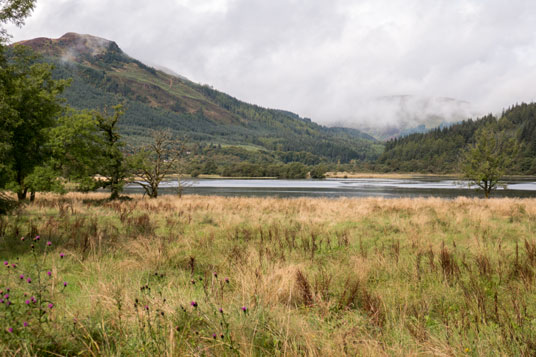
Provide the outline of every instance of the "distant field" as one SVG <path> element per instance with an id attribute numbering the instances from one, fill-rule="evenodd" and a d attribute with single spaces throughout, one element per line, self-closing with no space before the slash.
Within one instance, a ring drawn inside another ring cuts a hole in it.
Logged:
<path id="1" fill-rule="evenodd" d="M 0 353 L 23 355 L 242 355 L 298 355 L 337 356 L 415 355 L 528 356 L 536 354 L 536 199 L 340 199 L 233 198 L 188 196 L 181 198 L 166 196 L 152 201 L 135 195 L 129 201 L 109 202 L 100 194 L 69 194 L 65 196 L 43 195 L 11 216 L 0 218 L 0 257 L 2 301 L 0 305 Z"/>

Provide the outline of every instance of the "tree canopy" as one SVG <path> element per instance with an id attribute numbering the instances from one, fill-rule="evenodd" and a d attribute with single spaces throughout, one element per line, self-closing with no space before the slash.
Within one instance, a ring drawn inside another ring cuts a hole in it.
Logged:
<path id="1" fill-rule="evenodd" d="M 517 146 L 512 138 L 508 138 L 502 133 L 498 133 L 491 127 L 486 127 L 479 130 L 476 136 L 476 142 L 465 151 L 462 157 L 461 164 L 461 171 L 464 177 L 470 180 L 471 184 L 478 186 L 483 192 L 487 199 L 493 190 L 497 189 L 500 180 L 512 162 L 517 152 Z"/>

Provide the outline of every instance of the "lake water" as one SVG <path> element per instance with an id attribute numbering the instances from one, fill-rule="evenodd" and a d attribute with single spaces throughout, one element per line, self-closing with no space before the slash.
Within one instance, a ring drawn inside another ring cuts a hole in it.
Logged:
<path id="1" fill-rule="evenodd" d="M 467 182 L 450 179 L 429 177 L 401 179 L 368 178 L 358 179 L 293 180 L 257 179 L 199 179 L 186 182 L 183 193 L 188 194 L 228 196 L 279 197 L 379 197 L 393 198 L 402 197 L 435 197 L 452 198 L 460 196 L 475 197 L 481 197 L 482 193 L 473 188 L 469 188 Z M 536 197 L 536 178 L 507 181 L 507 188 L 500 188 L 492 194 L 492 197 Z M 159 194 L 177 194 L 177 181 L 170 181 L 161 183 Z M 125 193 L 143 193 L 143 189 L 139 185 L 131 184 L 125 188 Z"/>

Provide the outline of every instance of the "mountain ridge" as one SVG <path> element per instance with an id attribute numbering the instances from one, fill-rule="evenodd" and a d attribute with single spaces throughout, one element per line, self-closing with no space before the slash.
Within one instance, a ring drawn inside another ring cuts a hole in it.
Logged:
<path id="1" fill-rule="evenodd" d="M 16 44 L 28 46 L 43 56 L 44 60 L 55 64 L 54 77 L 59 78 L 72 78 L 72 85 L 63 94 L 71 106 L 81 109 L 98 109 L 120 102 L 126 103 L 126 114 L 122 124 L 128 140 L 136 142 L 147 140 L 147 128 L 167 128 L 172 130 L 178 138 L 187 138 L 193 142 L 256 147 L 260 150 L 279 153 L 294 152 L 307 152 L 318 157 L 319 161 L 340 162 L 375 159 L 379 154 L 382 146 L 371 136 L 355 129 L 326 127 L 284 110 L 263 108 L 259 106 L 246 103 L 206 85 L 197 84 L 181 76 L 172 75 L 148 66 L 124 53 L 116 42 L 90 35 L 81 35 L 71 32 L 57 39 L 39 38 L 19 42 Z"/>

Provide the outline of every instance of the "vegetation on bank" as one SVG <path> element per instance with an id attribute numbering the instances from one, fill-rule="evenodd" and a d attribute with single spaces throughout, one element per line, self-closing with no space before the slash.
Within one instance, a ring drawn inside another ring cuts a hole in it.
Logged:
<path id="1" fill-rule="evenodd" d="M 453 200 L 427 199 L 310 199 L 232 198 L 187 196 L 180 199 L 168 196 L 152 200 L 135 195 L 128 201 L 106 201 L 103 194 L 70 194 L 63 196 L 39 195 L 33 203 L 21 207 L 10 216 L 0 218 L 0 249 L 3 301 L 0 305 L 0 354 L 121 355 L 384 355 L 534 355 L 536 351 L 536 204 L 535 200 L 507 199 L 483 200 L 460 198 Z"/>

